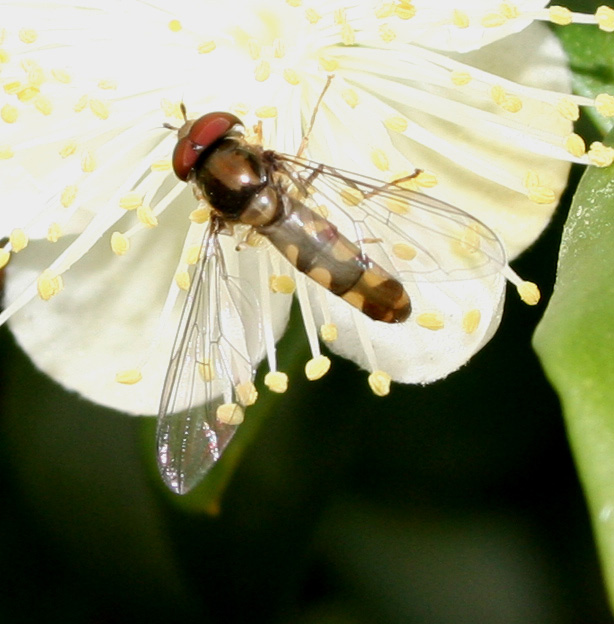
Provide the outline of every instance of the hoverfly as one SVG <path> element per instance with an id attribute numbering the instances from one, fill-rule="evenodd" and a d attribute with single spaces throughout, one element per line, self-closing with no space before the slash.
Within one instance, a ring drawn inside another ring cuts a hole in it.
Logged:
<path id="1" fill-rule="evenodd" d="M 406 285 L 421 281 L 443 281 L 472 278 L 499 270 L 506 264 L 504 248 L 494 232 L 466 212 L 395 183 L 385 183 L 301 158 L 279 153 L 246 141 L 242 120 L 227 112 L 211 112 L 195 120 L 187 120 L 178 131 L 178 141 L 172 158 L 176 177 L 193 185 L 196 195 L 210 204 L 210 217 L 183 311 L 162 394 L 158 427 L 158 463 L 163 480 L 177 493 L 185 493 L 198 482 L 221 455 L 243 417 L 243 409 L 254 401 L 254 369 L 263 356 L 263 334 L 246 330 L 245 325 L 260 326 L 258 296 L 251 283 L 241 280 L 229 267 L 230 255 L 243 253 L 227 247 L 223 234 L 244 228 L 248 236 L 257 233 L 279 252 L 280 262 L 288 264 L 374 321 L 393 324 L 406 322 L 412 313 L 412 301 Z M 415 254 L 417 262 L 395 262 L 382 243 L 394 240 L 403 246 L 405 261 Z M 326 217 L 326 206 L 334 206 L 340 223 L 333 223 Z"/>

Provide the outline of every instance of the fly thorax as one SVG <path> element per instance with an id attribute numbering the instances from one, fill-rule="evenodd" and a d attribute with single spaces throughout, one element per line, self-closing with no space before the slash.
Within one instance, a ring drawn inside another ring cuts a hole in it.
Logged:
<path id="1" fill-rule="evenodd" d="M 268 176 L 258 151 L 235 138 L 226 138 L 205 152 L 193 170 L 191 179 L 216 211 L 224 218 L 230 221 L 242 221 L 242 214 L 254 203 L 263 203 L 258 198 L 266 189 Z"/>

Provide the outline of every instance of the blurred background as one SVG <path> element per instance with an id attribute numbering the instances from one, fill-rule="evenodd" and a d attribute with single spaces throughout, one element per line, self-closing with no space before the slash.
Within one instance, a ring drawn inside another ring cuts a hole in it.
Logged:
<path id="1" fill-rule="evenodd" d="M 204 503 L 208 490 L 183 499 L 166 492 L 154 467 L 154 419 L 132 419 L 80 400 L 38 373 L 15 345 L 6 327 L 1 330 L 0 464 L 2 504 L 0 508 L 0 622 L 106 623 L 135 621 L 319 623 L 328 624 L 398 623 L 579 624 L 611 623 L 585 505 L 569 453 L 557 398 L 545 379 L 529 343 L 552 288 L 560 235 L 571 193 L 547 233 L 513 265 L 521 275 L 540 284 L 545 299 L 532 309 L 510 291 L 502 326 L 493 340 L 464 368 L 444 381 L 425 387 L 394 386 L 389 398 L 375 398 L 368 388 L 365 373 L 335 357 L 331 372 L 319 382 L 305 382 L 299 367 L 308 357 L 300 327 L 283 339 L 281 370 L 292 370 L 290 390 L 282 397 L 269 397 L 254 408 L 252 439 L 243 452 L 230 456 L 236 467 L 216 505 Z M 572 189 L 581 171 L 572 172 Z"/>

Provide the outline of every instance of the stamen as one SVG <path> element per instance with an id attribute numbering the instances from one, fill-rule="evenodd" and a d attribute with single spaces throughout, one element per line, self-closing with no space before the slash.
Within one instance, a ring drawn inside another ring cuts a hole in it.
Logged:
<path id="1" fill-rule="evenodd" d="M 236 386 L 235 390 L 238 398 L 242 405 L 247 407 L 253 405 L 257 400 L 258 396 L 258 392 L 254 384 L 250 381 L 251 382 L 244 382 Z"/>
<path id="2" fill-rule="evenodd" d="M 57 242 L 61 238 L 62 234 L 62 229 L 59 223 L 51 223 L 48 229 L 47 236 L 47 240 L 51 242 Z"/>
<path id="3" fill-rule="evenodd" d="M 196 51 L 200 54 L 208 54 L 212 52 L 217 48 L 215 40 L 207 40 L 209 41 L 204 41 L 199 44 Z"/>
<path id="4" fill-rule="evenodd" d="M 26 248 L 30 240 L 24 230 L 20 228 L 15 228 L 11 233 L 9 238 L 9 242 L 11 246 L 11 250 L 15 253 L 19 252 Z"/>
<path id="5" fill-rule="evenodd" d="M 114 253 L 119 256 L 125 255 L 128 251 L 130 247 L 130 241 L 128 237 L 121 233 L 117 231 L 112 233 L 111 240 L 111 248 Z"/>
<path id="6" fill-rule="evenodd" d="M 320 355 L 309 360 L 305 366 L 305 375 L 309 381 L 317 380 L 324 376 L 330 368 L 331 362 L 329 358 L 323 355 Z"/>
<path id="7" fill-rule="evenodd" d="M 270 286 L 270 290 L 274 293 L 285 294 L 293 294 L 296 289 L 296 284 L 293 278 L 288 275 L 271 275 L 269 282 Z"/>
<path id="8" fill-rule="evenodd" d="M 476 309 L 472 309 L 466 313 L 463 317 L 462 322 L 463 331 L 468 334 L 471 334 L 475 332 L 479 326 L 481 319 L 481 314 L 480 310 Z"/>
<path id="9" fill-rule="evenodd" d="M 445 324 L 445 320 L 441 313 L 437 312 L 430 312 L 426 313 L 422 313 L 416 317 L 416 323 L 422 327 L 431 330 L 436 331 L 444 328 Z"/>
<path id="10" fill-rule="evenodd" d="M 238 425 L 242 423 L 244 419 L 244 413 L 242 408 L 238 405 L 234 403 L 227 403 L 219 406 L 216 411 L 216 419 L 221 423 L 229 425 Z"/>
<path id="11" fill-rule="evenodd" d="M 128 370 L 121 371 L 116 374 L 115 379 L 116 382 L 125 385 L 133 385 L 141 381 L 143 377 L 141 371 L 138 369 L 126 369 Z"/>
<path id="12" fill-rule="evenodd" d="M 60 292 L 63 288 L 63 280 L 61 276 L 48 269 L 47 268 L 39 277 L 37 281 L 37 289 L 39 297 L 43 300 L 47 301 Z"/>
<path id="13" fill-rule="evenodd" d="M 528 305 L 536 305 L 540 299 L 540 292 L 538 287 L 535 283 L 524 280 L 517 275 L 509 265 L 507 265 L 502 269 L 502 273 L 506 279 L 516 286 L 517 291 L 522 301 Z"/>
<path id="14" fill-rule="evenodd" d="M 611 165 L 614 160 L 614 148 L 606 146 L 602 143 L 597 141 L 591 144 L 588 153 L 588 158 L 590 163 L 598 167 L 607 167 Z"/>
<path id="15" fill-rule="evenodd" d="M 286 393 L 288 386 L 288 377 L 285 373 L 278 371 L 271 371 L 265 375 L 264 382 L 267 387 L 272 391 L 276 393 Z"/>
<path id="16" fill-rule="evenodd" d="M 390 391 L 391 377 L 388 373 L 380 370 L 375 370 L 368 376 L 368 382 L 371 389 L 376 396 L 383 397 L 388 395 Z"/>

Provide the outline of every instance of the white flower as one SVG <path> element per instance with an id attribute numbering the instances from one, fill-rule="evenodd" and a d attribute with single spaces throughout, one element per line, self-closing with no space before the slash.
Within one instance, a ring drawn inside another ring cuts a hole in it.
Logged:
<path id="1" fill-rule="evenodd" d="M 0 233 L 11 237 L 0 256 L 7 269 L 5 311 L 0 315 L 37 366 L 64 386 L 102 404 L 130 413 L 156 413 L 191 268 L 205 227 L 202 210 L 190 189 L 173 175 L 169 159 L 177 139 L 163 124 L 182 125 L 179 103 L 184 102 L 191 117 L 215 110 L 233 111 L 250 127 L 261 120 L 264 145 L 280 152 L 296 153 L 329 73 L 336 75 L 319 109 L 306 154 L 311 159 L 388 181 L 421 168 L 413 185 L 474 215 L 497 233 L 512 257 L 529 245 L 546 225 L 565 185 L 569 162 L 607 164 L 612 158 L 606 147 L 595 145 L 588 155 L 571 126 L 580 105 L 596 106 L 606 115 L 613 111 L 606 95 L 596 102 L 568 95 L 569 81 L 562 52 L 551 34 L 534 20 L 571 21 L 574 16 L 537 0 L 508 4 L 487 0 L 458 5 L 443 1 L 343 2 L 339 0 L 246 0 L 224 3 L 201 0 L 85 0 L 70 2 L 0 2 L 2 16 L 0 124 Z M 283 391 L 285 376 L 276 370 L 275 341 L 285 330 L 291 297 L 283 292 L 296 284 L 313 357 L 307 376 L 315 379 L 327 369 L 316 335 L 323 330 L 328 347 L 370 370 L 373 390 L 385 395 L 390 378 L 406 382 L 430 382 L 458 368 L 489 339 L 499 323 L 506 277 L 514 281 L 529 301 L 536 293 L 506 266 L 471 279 L 424 283 L 412 291 L 414 311 L 407 322 L 393 326 L 370 320 L 297 273 L 270 245 L 236 252 L 237 239 L 220 235 L 230 268 L 252 283 L 261 301 L 255 318 L 243 319 L 249 333 L 263 325 L 262 355 L 267 357 L 272 388 Z M 607 30 L 613 18 L 604 12 L 594 20 Z M 330 206 L 330 221 L 343 218 Z M 425 249 L 441 241 L 419 240 Z"/>

